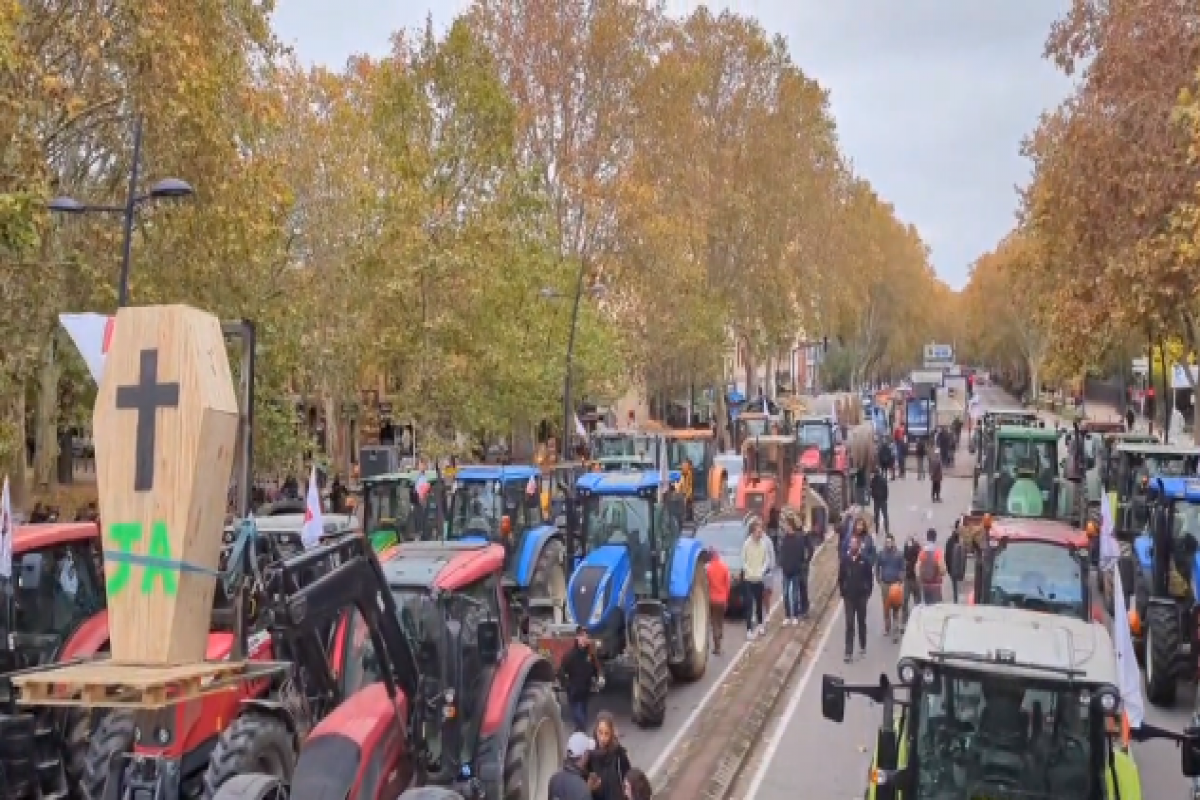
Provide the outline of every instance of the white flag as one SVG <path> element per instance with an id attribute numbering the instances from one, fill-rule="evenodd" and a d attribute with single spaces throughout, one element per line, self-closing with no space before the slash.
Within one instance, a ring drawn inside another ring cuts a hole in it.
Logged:
<path id="1" fill-rule="evenodd" d="M 98 385 L 101 381 L 106 358 L 114 328 L 114 317 L 93 313 L 79 313 L 77 314 L 60 314 L 60 322 L 77 348 L 85 363 L 91 376 Z"/>
<path id="2" fill-rule="evenodd" d="M 304 522 L 301 534 L 303 543 L 306 548 L 316 547 L 324 533 L 324 528 L 320 494 L 317 482 L 317 472 L 314 464 L 310 474 L 310 479 L 307 490 Z"/>
<path id="3" fill-rule="evenodd" d="M 2 497 L 0 497 L 0 577 L 11 579 L 12 573 L 14 526 L 11 504 L 10 486 L 7 474 L 4 480 Z"/>
<path id="4" fill-rule="evenodd" d="M 577 414 L 574 415 L 575 431 L 577 436 L 582 439 L 587 439 L 587 431 L 586 429 L 580 420 Z"/>
<path id="5" fill-rule="evenodd" d="M 1115 523 L 1112 510 L 1112 496 L 1108 493 L 1103 493 L 1101 497 L 1101 518 L 1099 552 L 1099 565 L 1102 570 L 1114 569 L 1120 556 L 1120 546 L 1115 535 Z"/>
<path id="6" fill-rule="evenodd" d="M 1143 721 L 1145 712 L 1139 668 L 1135 656 L 1130 626 L 1119 569 L 1113 569 L 1113 579 L 1114 603 L 1114 633 L 1118 672 L 1119 689 L 1126 718 L 1130 729 L 1139 729 Z"/>

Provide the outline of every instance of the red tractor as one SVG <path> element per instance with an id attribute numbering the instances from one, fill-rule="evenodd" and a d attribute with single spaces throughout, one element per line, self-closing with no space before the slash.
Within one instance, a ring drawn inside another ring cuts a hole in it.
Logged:
<path id="1" fill-rule="evenodd" d="M 772 509 L 782 513 L 785 507 L 802 508 L 804 504 L 804 476 L 796 470 L 797 450 L 795 439 L 790 436 L 776 435 L 754 437 L 745 441 L 742 448 L 744 463 L 742 472 L 739 477 L 736 496 L 736 509 L 755 513 L 766 521 Z"/>
<path id="2" fill-rule="evenodd" d="M 533 800 L 547 797 L 550 777 L 562 766 L 564 731 L 550 662 L 513 638 L 516 626 L 502 587 L 505 553 L 500 544 L 406 543 L 375 558 L 366 552 L 358 560 L 376 565 L 377 576 L 364 569 L 336 577 L 338 582 L 353 580 L 367 598 L 354 612 L 338 618 L 333 641 L 334 660 L 345 665 L 339 679 L 347 699 L 317 724 L 305 741 L 291 777 L 248 772 L 224 784 L 216 800 L 263 800 L 267 798 L 371 800 L 450 797 L 477 800 Z M 311 605 L 296 613 L 324 619 Z"/>
<path id="3" fill-rule="evenodd" d="M 850 495 L 850 460 L 840 427 L 833 418 L 825 416 L 799 417 L 795 422 L 795 438 L 799 449 L 798 466 L 810 486 L 822 496 L 828 508 L 829 522 L 836 523 L 847 508 Z"/>

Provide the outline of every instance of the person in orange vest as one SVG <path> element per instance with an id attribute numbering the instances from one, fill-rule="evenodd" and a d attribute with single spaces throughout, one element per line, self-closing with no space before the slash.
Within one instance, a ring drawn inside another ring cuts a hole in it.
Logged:
<path id="1" fill-rule="evenodd" d="M 711 547 L 706 550 L 707 561 L 706 571 L 709 584 L 710 618 L 712 627 L 713 651 L 714 655 L 720 655 L 723 636 L 724 624 L 731 588 L 731 576 L 727 566 L 716 549 Z"/>
<path id="2" fill-rule="evenodd" d="M 929 528 L 926 535 L 926 544 L 918 560 L 917 567 L 917 574 L 925 605 L 941 603 L 943 599 L 943 585 L 946 574 L 946 569 L 941 550 L 937 548 L 937 534 L 935 529 Z"/>

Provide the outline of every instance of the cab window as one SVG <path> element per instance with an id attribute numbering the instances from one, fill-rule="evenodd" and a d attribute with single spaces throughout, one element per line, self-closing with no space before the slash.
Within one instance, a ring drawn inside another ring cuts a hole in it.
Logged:
<path id="1" fill-rule="evenodd" d="M 93 569 L 92 552 L 86 543 L 73 542 L 15 556 L 12 569 L 17 578 L 15 603 L 18 632 L 23 634 L 66 637 L 81 623 L 101 609 L 104 604 L 97 573 Z"/>

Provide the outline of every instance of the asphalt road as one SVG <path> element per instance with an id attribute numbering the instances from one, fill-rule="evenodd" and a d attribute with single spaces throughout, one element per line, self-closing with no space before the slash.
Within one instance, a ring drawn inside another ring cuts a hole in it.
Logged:
<path id="1" fill-rule="evenodd" d="M 882 710 L 863 697 L 848 698 L 845 720 L 840 726 L 822 719 L 820 707 L 820 686 L 822 674 L 839 674 L 849 683 L 875 683 L 883 672 L 894 680 L 897 646 L 882 636 L 881 607 L 877 591 L 871 602 L 868 618 L 869 637 L 866 658 L 844 665 L 844 618 L 839 607 L 822 633 L 816 651 L 819 655 L 799 675 L 785 700 L 778 720 L 769 728 L 760 754 L 739 783 L 734 797 L 758 800 L 792 800 L 799 785 L 804 785 L 804 796 L 832 800 L 857 800 L 862 797 Z M 893 531 L 899 539 L 934 526 L 943 539 L 970 500 L 970 477 L 951 477 L 943 488 L 944 504 L 928 503 L 928 484 L 916 481 L 911 470 L 907 479 L 892 483 L 891 500 Z M 1189 798 L 1190 782 L 1179 774 L 1179 751 L 1167 741 L 1134 745 L 1134 757 L 1140 769 L 1143 798 Z M 1195 695 L 1182 686 L 1175 710 L 1148 709 L 1147 722 L 1180 731 L 1189 724 Z M 981 388 L 980 397 L 985 407 L 1013 407 L 1015 401 L 996 388 Z M 966 446 L 958 455 L 961 474 L 968 475 Z"/>

